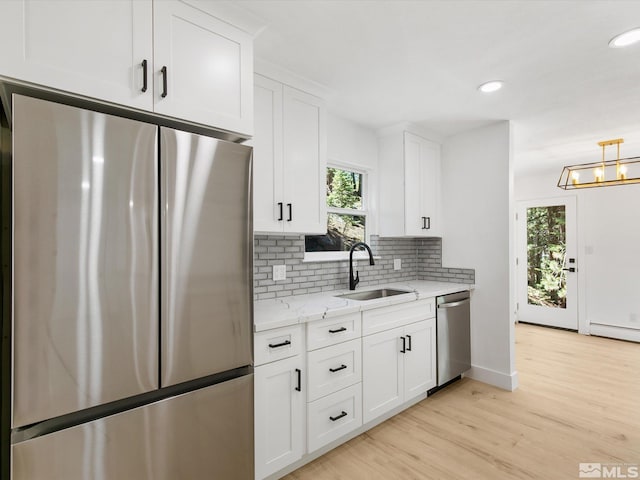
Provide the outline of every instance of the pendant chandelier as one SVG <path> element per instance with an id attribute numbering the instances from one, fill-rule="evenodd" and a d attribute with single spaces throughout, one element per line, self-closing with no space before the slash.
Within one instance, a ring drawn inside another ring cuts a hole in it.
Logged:
<path id="1" fill-rule="evenodd" d="M 598 142 L 598 145 L 602 147 L 602 160 L 598 162 L 568 166 L 564 166 L 557 186 L 566 190 L 582 188 L 588 188 L 640 183 L 640 157 L 636 157 L 620 159 L 620 144 L 625 141 L 621 138 Z M 612 146 L 617 145 L 617 156 L 615 160 L 605 160 L 605 150 L 607 146 Z"/>

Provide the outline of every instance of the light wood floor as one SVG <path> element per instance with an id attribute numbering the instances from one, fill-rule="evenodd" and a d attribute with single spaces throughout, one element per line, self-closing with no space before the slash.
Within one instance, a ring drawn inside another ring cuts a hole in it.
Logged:
<path id="1" fill-rule="evenodd" d="M 640 464 L 640 344 L 580 335 L 570 332 L 521 324 L 516 327 L 516 352 L 520 386 L 515 392 L 508 392 L 468 379 L 462 380 L 289 475 L 285 480 L 462 479 L 578 479 L 578 463 L 588 462 Z"/>

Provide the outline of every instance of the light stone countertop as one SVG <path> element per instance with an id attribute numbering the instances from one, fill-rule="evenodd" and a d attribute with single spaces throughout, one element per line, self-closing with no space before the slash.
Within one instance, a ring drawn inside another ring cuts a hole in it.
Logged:
<path id="1" fill-rule="evenodd" d="M 254 302 L 254 331 L 257 332 L 319 320 L 345 314 L 433 297 L 461 291 L 473 290 L 475 285 L 469 284 L 414 280 L 416 281 L 398 282 L 358 288 L 356 292 L 386 288 L 390 288 L 407 291 L 409 293 L 365 301 L 359 301 L 341 298 L 335 296 L 353 292 L 345 289 L 305 295 L 292 296 L 258 301 Z"/>

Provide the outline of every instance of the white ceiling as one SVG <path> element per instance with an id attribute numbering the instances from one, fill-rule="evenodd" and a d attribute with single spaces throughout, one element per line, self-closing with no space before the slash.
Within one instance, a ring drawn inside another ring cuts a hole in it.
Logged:
<path id="1" fill-rule="evenodd" d="M 498 120 L 509 119 L 514 122 L 514 148 L 517 173 L 543 169 L 559 169 L 563 164 L 597 161 L 601 155 L 597 141 L 624 136 L 623 157 L 640 155 L 640 43 L 624 49 L 610 49 L 607 42 L 615 35 L 640 25 L 640 1 L 614 0 L 602 1 L 586 0 L 498 0 L 384 1 L 342 0 L 306 1 L 238 0 L 234 3 L 252 14 L 267 26 L 255 40 L 255 56 L 328 87 L 330 111 L 373 129 L 405 121 L 416 123 L 445 137 Z M 477 85 L 496 78 L 507 82 L 502 90 L 490 95 L 478 93 Z"/>

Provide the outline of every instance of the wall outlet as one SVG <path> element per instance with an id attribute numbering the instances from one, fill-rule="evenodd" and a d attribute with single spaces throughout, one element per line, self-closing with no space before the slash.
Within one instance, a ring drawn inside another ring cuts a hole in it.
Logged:
<path id="1" fill-rule="evenodd" d="M 401 259 L 394 259 L 394 270 L 401 270 Z"/>
<path id="2" fill-rule="evenodd" d="M 285 280 L 286 278 L 286 265 L 273 265 L 273 279 L 274 281 L 278 281 Z"/>

